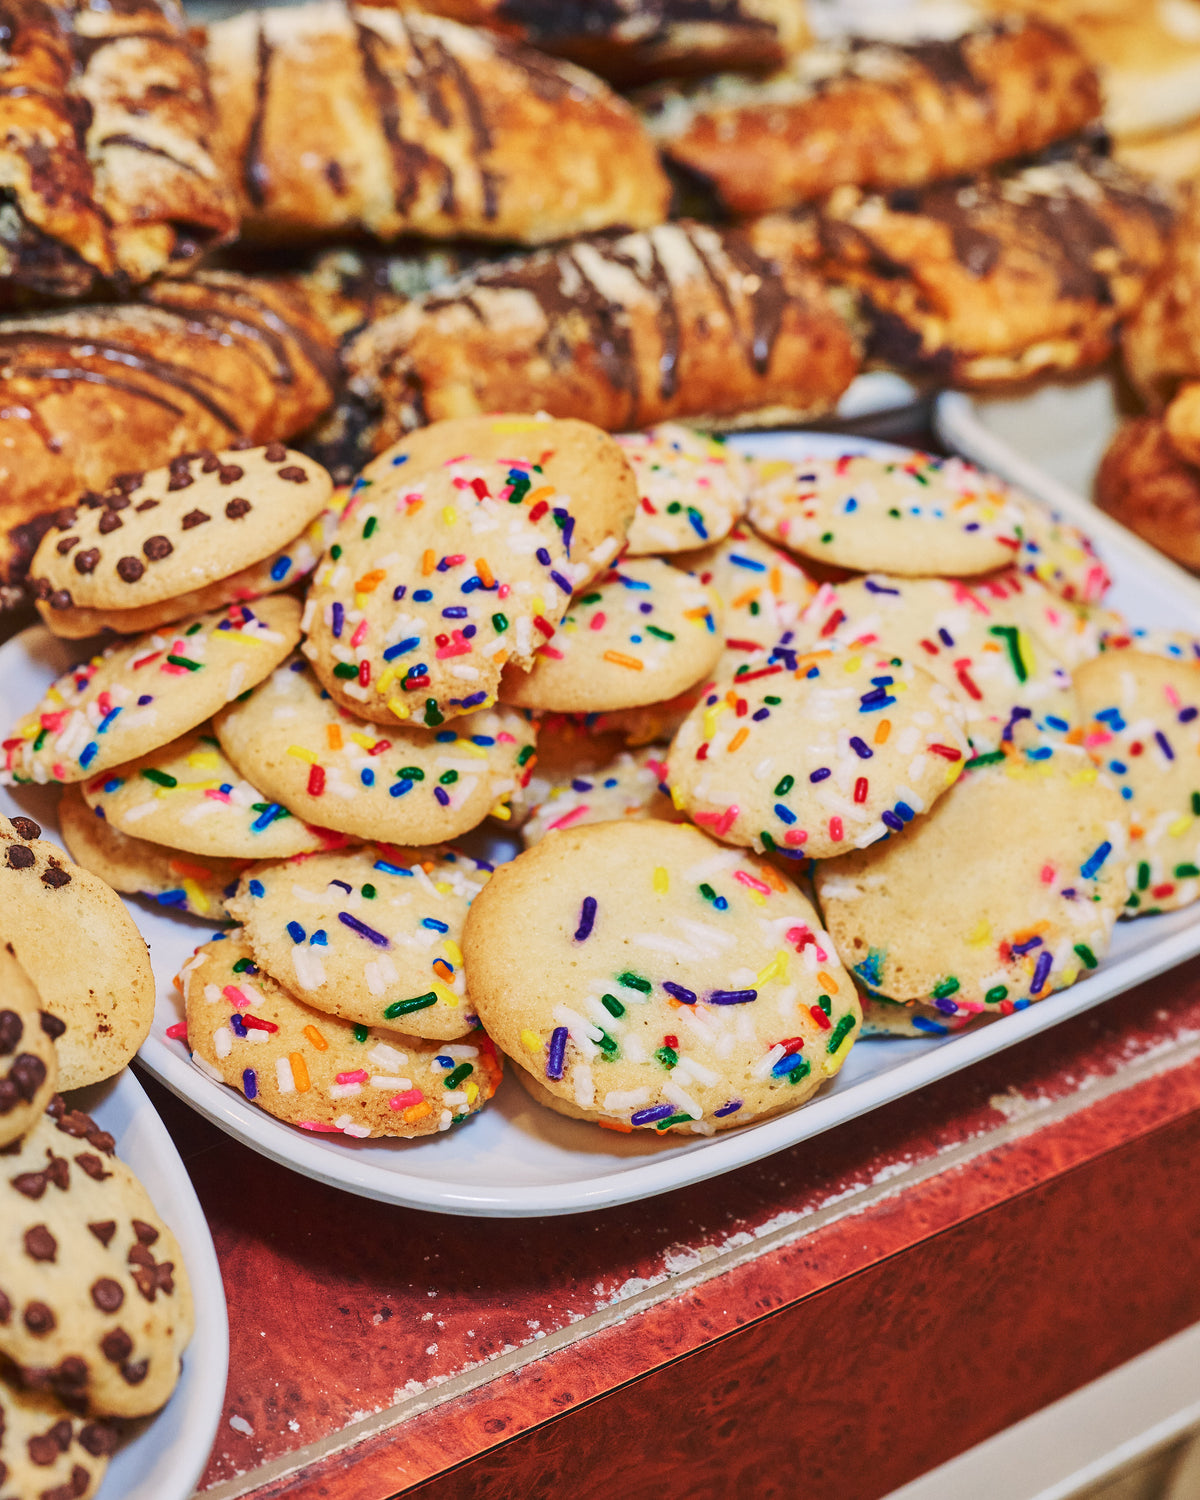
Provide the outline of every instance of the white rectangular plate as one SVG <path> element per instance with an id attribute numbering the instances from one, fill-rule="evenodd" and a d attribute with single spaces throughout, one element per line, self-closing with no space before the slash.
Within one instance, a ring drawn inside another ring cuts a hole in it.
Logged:
<path id="1" fill-rule="evenodd" d="M 1200 952 L 1200 908 L 1119 925 L 1111 954 L 1095 973 L 1068 991 L 974 1031 L 942 1039 L 868 1040 L 855 1044 L 839 1076 L 802 1109 L 744 1128 L 690 1141 L 641 1132 L 625 1135 L 573 1121 L 532 1103 L 516 1082 L 507 1082 L 487 1110 L 442 1135 L 415 1141 L 350 1141 L 296 1131 L 248 1103 L 240 1093 L 213 1082 L 190 1063 L 185 1047 L 164 1034 L 183 1015 L 171 979 L 209 929 L 137 898 L 127 903 L 149 944 L 160 993 L 153 1030 L 140 1055 L 146 1068 L 218 1126 L 270 1158 L 311 1177 L 371 1198 L 444 1213 L 512 1217 L 572 1213 L 637 1200 L 719 1175 L 819 1134 L 1075 1015 Z M 1110 599 L 1135 622 L 1200 628 L 1200 586 L 1167 563 L 1153 568 L 1118 528 L 1099 537 L 1101 551 L 1116 581 Z M 0 700 L 13 716 L 37 700 L 49 680 L 71 660 L 64 645 L 39 626 L 0 648 Z M 849 451 L 895 456 L 902 451 L 865 440 L 802 432 L 748 435 L 735 441 L 744 452 L 791 459 Z M 47 789 L 0 789 L 0 812 L 24 811 L 56 838 L 55 793 Z"/>
<path id="2" fill-rule="evenodd" d="M 184 1354 L 181 1378 L 168 1404 L 153 1417 L 141 1421 L 113 1457 L 96 1500 L 187 1500 L 204 1468 L 223 1409 L 229 1354 L 227 1315 L 221 1275 L 209 1229 L 187 1173 L 167 1130 L 132 1072 L 126 1070 L 114 1080 L 69 1095 L 70 1103 L 87 1111 L 115 1138 L 117 1155 L 135 1172 L 180 1244 L 195 1303 L 196 1329 Z"/>

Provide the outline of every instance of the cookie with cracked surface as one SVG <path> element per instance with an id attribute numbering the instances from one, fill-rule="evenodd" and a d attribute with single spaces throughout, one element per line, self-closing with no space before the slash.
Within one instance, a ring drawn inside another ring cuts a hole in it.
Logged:
<path id="1" fill-rule="evenodd" d="M 295 813 L 356 837 L 410 845 L 444 842 L 476 826 L 518 788 L 532 764 L 536 729 L 517 710 L 499 706 L 459 717 L 437 730 L 399 724 L 386 728 L 350 714 L 325 693 L 299 657 L 279 668 L 249 696 L 218 714 L 214 727 L 224 752 L 254 783 Z"/>
<path id="2" fill-rule="evenodd" d="M 55 1091 L 58 1072 L 54 1038 L 62 1033 L 62 1023 L 42 1009 L 40 997 L 15 955 L 11 943 L 0 943 L 0 1149 L 24 1134 L 37 1121 Z"/>
<path id="3" fill-rule="evenodd" d="M 507 668 L 501 686 L 501 700 L 525 707 L 555 712 L 601 712 L 662 703 L 707 677 L 720 655 L 723 641 L 721 602 L 715 591 L 656 557 L 623 561 L 573 601 L 559 632 L 539 649 L 532 671 Z"/>
<path id="4" fill-rule="evenodd" d="M 1073 984 L 1102 960 L 1127 894 L 1128 816 L 1117 788 L 1077 746 L 1037 747 L 967 771 L 928 814 L 888 841 L 815 865 L 816 895 L 840 957 L 870 989 L 892 1000 L 933 1003 L 948 1014 L 1009 1013 Z"/>
<path id="5" fill-rule="evenodd" d="M 57 809 L 62 838 L 73 858 L 82 866 L 117 891 L 140 895 L 164 908 L 183 911 L 208 921 L 221 922 L 228 920 L 223 900 L 235 890 L 242 871 L 250 861 L 199 856 L 174 849 L 120 831 L 88 806 L 78 786 L 65 787 Z"/>
<path id="6" fill-rule="evenodd" d="M 630 820 L 564 830 L 499 867 L 468 913 L 463 945 L 476 1011 L 497 1045 L 555 1099 L 555 1107 L 618 1127 L 706 1135 L 804 1103 L 843 1063 L 861 1021 L 857 994 L 812 906 L 794 885 L 750 852 L 723 848 L 692 826 Z"/>
<path id="7" fill-rule="evenodd" d="M 90 1500 L 96 1493 L 118 1441 L 118 1431 L 107 1422 L 88 1419 L 67 1411 L 51 1393 L 23 1388 L 7 1378 L 0 1378 L 0 1489 L 19 1500 Z"/>
<path id="8" fill-rule="evenodd" d="M 65 1029 L 55 1038 L 58 1061 L 58 1088 L 65 1090 L 86 1086 L 119 1072 L 130 1060 L 149 1032 L 154 1010 L 155 986 L 145 943 L 117 894 L 104 882 L 72 862 L 59 847 L 41 839 L 39 826 L 29 818 L 0 819 L 0 938 L 8 942 L 40 997 L 42 1008 Z"/>
<path id="9" fill-rule="evenodd" d="M 965 712 L 951 691 L 920 667 L 878 648 L 854 651 L 814 652 L 801 658 L 793 672 L 777 662 L 717 680 L 674 738 L 668 757 L 669 779 L 675 799 L 695 821 L 725 841 L 771 851 L 780 848 L 823 859 L 877 842 L 926 813 L 958 777 L 971 753 L 965 730 Z"/>
<path id="10" fill-rule="evenodd" d="M 81 1111 L 69 1110 L 58 1096 L 15 1151 L 0 1158 L 0 1310 L 0 1354 L 13 1364 L 25 1384 L 72 1401 L 95 1416 L 141 1417 L 160 1408 L 174 1389 L 194 1320 L 191 1290 L 178 1243 L 133 1171 L 115 1156 L 113 1138 Z"/>
<path id="11" fill-rule="evenodd" d="M 711 437 L 675 423 L 664 423 L 640 433 L 619 435 L 616 439 L 632 467 L 638 484 L 638 508 L 629 527 L 627 556 L 637 556 L 679 552 L 720 541 L 744 512 L 750 488 L 750 467 L 737 451 Z"/>
<path id="12" fill-rule="evenodd" d="M 1108 650 L 1077 669 L 1075 682 L 1086 725 L 1084 744 L 1117 782 L 1131 819 L 1128 859 L 1129 892 L 1125 915 L 1143 915 L 1187 906 L 1200 897 L 1200 653 L 1178 657 L 1146 652 L 1134 647 Z"/>
<path id="13" fill-rule="evenodd" d="M 419 1137 L 438 1133 L 482 1109 L 500 1083 L 502 1064 L 489 1039 L 479 1030 L 459 1041 L 433 1041 L 393 1030 L 354 1023 L 308 1006 L 255 965 L 248 945 L 236 934 L 200 947 L 176 980 L 187 1005 L 187 1042 L 194 1062 L 206 1075 L 237 1090 L 269 1114 L 310 1132 L 361 1138 L 386 1136 Z"/>
<path id="14" fill-rule="evenodd" d="M 475 1023 L 459 946 L 467 910 L 488 879 L 492 865 L 451 850 L 400 850 L 390 847 L 374 847 L 251 867 L 227 905 L 258 965 L 310 1006 L 362 1025 L 400 1026 L 414 1034 L 439 1040 L 465 1036 Z"/>
<path id="15" fill-rule="evenodd" d="M 17 722 L 2 743 L 4 755 L 0 783 L 80 781 L 166 745 L 267 676 L 299 642 L 301 605 L 293 598 L 278 595 L 257 601 L 254 606 L 234 605 L 106 649 L 104 653 L 61 674 L 36 707 Z"/>
<path id="16" fill-rule="evenodd" d="M 84 801 L 116 830 L 175 850 L 222 859 L 270 859 L 338 847 L 347 841 L 343 834 L 310 825 L 240 775 L 223 752 L 210 724 L 204 724 L 145 756 L 120 765 L 81 784 Z"/>
<path id="17" fill-rule="evenodd" d="M 57 605 L 116 610 L 150 605 L 214 583 L 279 550 L 298 535 L 328 505 L 333 486 L 327 471 L 306 456 L 277 442 L 263 447 L 180 455 L 167 466 L 125 476 L 102 496 L 91 493 L 69 514 L 60 512 L 40 543 L 30 566 L 34 590 L 54 609 Z"/>
<path id="18" fill-rule="evenodd" d="M 803 556 L 858 572 L 881 570 L 904 576 L 946 575 L 956 577 L 983 574 L 1011 564 L 1020 546 L 1018 531 L 1021 515 L 1002 484 L 962 461 L 915 453 L 894 460 L 854 454 L 792 462 L 758 463 L 749 505 L 749 521 L 759 533 Z"/>

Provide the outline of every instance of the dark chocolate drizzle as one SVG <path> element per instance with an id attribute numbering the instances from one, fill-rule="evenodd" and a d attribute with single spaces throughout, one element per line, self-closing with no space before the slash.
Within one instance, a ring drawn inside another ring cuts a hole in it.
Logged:
<path id="1" fill-rule="evenodd" d="M 262 141 L 266 109 L 268 100 L 270 71 L 273 49 L 265 34 L 265 19 L 260 13 L 257 25 L 256 58 L 255 105 L 250 124 L 242 175 L 244 191 L 253 206 L 260 209 L 264 206 L 269 188 L 269 174 L 263 158 Z"/>

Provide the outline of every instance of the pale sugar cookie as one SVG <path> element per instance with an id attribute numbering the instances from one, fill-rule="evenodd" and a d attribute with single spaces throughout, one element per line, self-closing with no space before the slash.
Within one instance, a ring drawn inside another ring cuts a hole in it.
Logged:
<path id="1" fill-rule="evenodd" d="M 544 783 L 521 832 L 527 849 L 550 833 L 590 823 L 635 819 L 679 820 L 666 788 L 666 747 L 659 745 L 621 753 L 594 772 L 575 774 L 565 781 Z"/>
<path id="2" fill-rule="evenodd" d="M 665 423 L 641 433 L 619 435 L 615 438 L 632 467 L 638 486 L 638 507 L 629 528 L 627 556 L 673 553 L 720 541 L 744 512 L 750 488 L 750 468 L 740 454 L 714 438 L 674 423 Z"/>

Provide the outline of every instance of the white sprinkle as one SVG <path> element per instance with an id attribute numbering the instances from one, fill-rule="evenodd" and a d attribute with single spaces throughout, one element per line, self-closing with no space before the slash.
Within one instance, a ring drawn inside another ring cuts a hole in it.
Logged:
<path id="1" fill-rule="evenodd" d="M 232 1033 L 228 1027 L 219 1027 L 214 1034 L 214 1048 L 217 1058 L 222 1059 L 229 1056 L 232 1050 Z"/>
<path id="2" fill-rule="evenodd" d="M 281 1094 L 287 1094 L 295 1092 L 295 1083 L 290 1061 L 287 1057 L 283 1056 L 276 1059 L 277 1086 Z"/>

